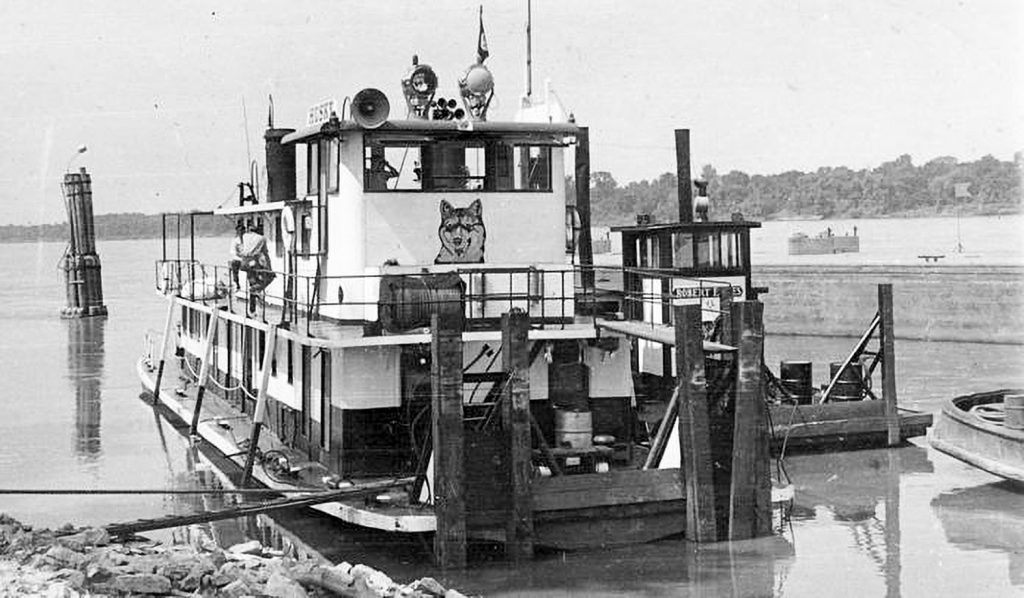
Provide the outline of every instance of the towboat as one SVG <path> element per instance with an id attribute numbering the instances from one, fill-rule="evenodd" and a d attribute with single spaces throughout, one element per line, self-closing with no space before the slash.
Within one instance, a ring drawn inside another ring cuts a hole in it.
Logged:
<path id="1" fill-rule="evenodd" d="M 930 443 L 935 449 L 997 476 L 1024 484 L 1024 391 L 1003 389 L 994 391 L 961 396 L 945 402 L 930 435 Z"/>
<path id="2" fill-rule="evenodd" d="M 151 337 L 137 367 L 147 398 L 215 448 L 242 472 L 242 481 L 279 489 L 335 492 L 315 508 L 350 524 L 397 533 L 435 533 L 435 547 L 474 538 L 503 541 L 518 553 L 524 547 L 582 548 L 651 541 L 683 532 L 697 540 L 770 534 L 771 504 L 786 492 L 771 493 L 768 413 L 764 410 L 761 306 L 750 270 L 750 231 L 761 225 L 736 215 L 722 222 L 708 219 L 706 185 L 680 177 L 678 222 L 622 227 L 623 264 L 595 267 L 590 245 L 589 132 L 570 117 L 554 95 L 523 99 L 523 107 L 510 121 L 487 118 L 494 78 L 479 58 L 443 98 L 435 71 L 415 58 L 400 83 L 407 115 L 393 119 L 387 94 L 367 88 L 340 102 L 329 98 L 310 107 L 303 127 L 278 128 L 271 109 L 265 136 L 265 190 L 253 176 L 238 185 L 238 200 L 209 211 L 164 215 L 163 254 L 154 262 L 154 288 L 168 304 L 162 335 Z M 209 258 L 193 231 L 203 217 L 237 224 L 233 265 L 221 246 Z M 689 173 L 689 130 L 677 130 L 679 172 Z M 569 170 L 580 180 L 571 195 L 563 177 Z M 336 498 L 346 488 L 367 491 L 351 498 Z"/>

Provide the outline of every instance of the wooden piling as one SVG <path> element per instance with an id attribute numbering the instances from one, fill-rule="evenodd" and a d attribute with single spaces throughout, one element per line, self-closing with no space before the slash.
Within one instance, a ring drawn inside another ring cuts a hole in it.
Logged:
<path id="1" fill-rule="evenodd" d="M 901 441 L 900 424 L 897 403 L 894 339 L 894 321 L 892 284 L 887 283 L 878 285 L 878 310 L 880 322 L 879 327 L 882 368 L 882 396 L 885 406 L 885 412 L 888 446 L 897 446 Z"/>
<path id="2" fill-rule="evenodd" d="M 218 324 L 218 310 L 215 309 L 211 311 L 210 318 L 203 344 L 203 351 L 202 360 L 196 383 L 198 388 L 197 389 L 196 401 L 190 427 L 190 435 L 196 436 L 204 396 L 206 388 L 206 382 L 209 376 L 210 365 Z"/>
<path id="3" fill-rule="evenodd" d="M 733 295 L 733 289 L 731 283 L 730 285 L 717 288 L 716 292 L 719 304 L 718 337 L 718 341 L 724 344 L 729 344 L 733 342 L 733 319 L 732 315 Z"/>
<path id="4" fill-rule="evenodd" d="M 769 446 L 767 408 L 762 395 L 763 349 L 764 332 L 763 325 L 763 304 L 758 301 L 740 301 L 732 304 L 731 309 L 734 326 L 733 343 L 738 348 L 732 462 L 729 513 L 729 540 L 740 540 L 771 534 L 771 485 L 769 463 Z"/>
<path id="5" fill-rule="evenodd" d="M 509 432 L 510 450 L 512 502 L 512 516 L 507 528 L 506 543 L 508 555 L 515 561 L 532 559 L 533 553 L 533 535 L 534 531 L 531 474 L 531 425 L 529 371 L 530 367 L 528 334 L 530 322 L 528 314 L 519 308 L 502 315 L 502 348 L 503 370 L 509 373 L 507 397 L 502 401 L 502 419 Z"/>
<path id="6" fill-rule="evenodd" d="M 465 466 L 463 459 L 464 438 L 462 392 L 462 320 L 457 317 L 444 317 L 434 314 L 431 318 L 431 352 L 432 418 L 434 469 L 434 503 L 436 522 L 434 553 L 438 565 L 443 568 L 463 568 L 466 564 Z"/>
<path id="7" fill-rule="evenodd" d="M 267 391 L 270 374 L 271 362 L 274 354 L 277 336 L 277 326 L 271 325 L 268 330 L 259 373 L 259 385 L 256 404 L 253 417 L 247 457 L 242 478 L 242 487 L 248 486 L 251 476 L 266 411 Z"/>
<path id="8" fill-rule="evenodd" d="M 95 232 L 93 221 L 91 178 L 83 167 L 78 173 L 65 173 L 62 188 L 68 217 L 70 237 L 67 251 L 62 261 L 67 290 L 68 305 L 61 310 L 64 317 L 86 317 L 107 315 L 107 309 L 103 302 L 100 259 L 95 250 Z"/>
<path id="9" fill-rule="evenodd" d="M 578 241 L 578 248 L 579 262 L 582 269 L 581 280 L 583 288 L 593 291 L 595 283 L 595 273 L 593 267 L 593 251 L 591 233 L 590 172 L 589 131 L 588 127 L 580 127 L 577 133 L 577 141 L 575 151 L 575 175 L 576 187 L 575 206 L 579 216 L 580 226 Z"/>
<path id="10" fill-rule="evenodd" d="M 686 539 L 698 542 L 712 542 L 717 540 L 713 468 L 712 462 L 703 347 L 703 338 L 701 318 L 702 306 L 698 305 L 678 305 L 673 307 L 676 339 L 676 375 L 680 393 L 679 416 L 679 431 L 682 466 L 680 472 L 686 495 Z"/>

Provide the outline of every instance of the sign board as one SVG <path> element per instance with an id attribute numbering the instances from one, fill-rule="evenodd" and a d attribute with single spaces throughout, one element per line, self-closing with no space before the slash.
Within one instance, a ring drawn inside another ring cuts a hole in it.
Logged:
<path id="1" fill-rule="evenodd" d="M 332 113 L 336 113 L 336 100 L 332 98 L 320 102 L 312 106 L 308 109 L 306 126 L 311 127 L 322 124 L 328 121 Z"/>
<path id="2" fill-rule="evenodd" d="M 970 183 L 958 183 L 954 185 L 954 190 L 955 198 L 959 199 L 964 198 L 970 198 L 971 195 L 969 191 Z"/>
<path id="3" fill-rule="evenodd" d="M 745 300 L 745 294 L 746 280 L 744 276 L 731 276 L 712 279 L 677 278 L 672 280 L 673 305 L 698 304 L 702 305 L 702 320 L 706 322 L 713 321 L 719 316 L 719 308 L 718 289 L 726 285 L 731 285 L 733 300 L 738 301 Z"/>

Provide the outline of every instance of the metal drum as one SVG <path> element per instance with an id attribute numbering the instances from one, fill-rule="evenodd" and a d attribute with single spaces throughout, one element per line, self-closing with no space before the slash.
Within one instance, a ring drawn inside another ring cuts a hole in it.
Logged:
<path id="1" fill-rule="evenodd" d="M 791 396 L 795 398 L 798 404 L 811 404 L 813 395 L 812 372 L 812 363 L 808 361 L 781 361 L 780 366 L 780 384 Z"/>
<path id="2" fill-rule="evenodd" d="M 588 449 L 593 446 L 593 430 L 592 413 L 588 411 L 569 411 L 555 408 L 555 443 L 557 448 Z"/>
<path id="3" fill-rule="evenodd" d="M 1018 430 L 1024 430 L 1024 394 L 1008 394 L 1004 396 L 1004 407 L 1005 417 L 1004 424 L 1006 428 Z"/>
<path id="4" fill-rule="evenodd" d="M 862 364 L 858 362 L 854 362 L 849 364 L 839 377 L 829 397 L 829 401 L 855 401 L 863 399 L 865 394 L 865 390 L 863 378 L 863 369 Z M 830 364 L 830 381 L 834 378 L 842 365 L 842 362 L 834 362 Z"/>

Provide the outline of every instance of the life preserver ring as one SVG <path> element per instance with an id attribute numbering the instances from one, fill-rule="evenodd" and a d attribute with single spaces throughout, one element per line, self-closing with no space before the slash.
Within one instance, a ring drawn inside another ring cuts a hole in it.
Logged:
<path id="1" fill-rule="evenodd" d="M 286 251 L 291 251 L 294 246 L 294 239 L 296 227 L 295 224 L 295 215 L 294 208 L 290 206 L 283 206 L 281 213 L 281 230 L 282 238 Z"/>

